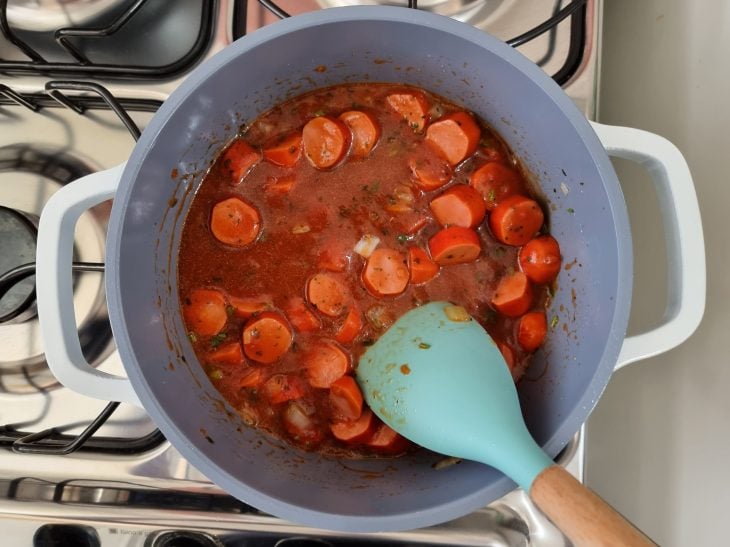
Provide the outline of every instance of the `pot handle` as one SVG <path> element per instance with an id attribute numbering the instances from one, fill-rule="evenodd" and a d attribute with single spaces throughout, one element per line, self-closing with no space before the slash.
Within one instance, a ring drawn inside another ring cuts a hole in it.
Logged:
<path id="1" fill-rule="evenodd" d="M 658 326 L 648 331 L 625 338 L 615 370 L 638 360 L 654 356 L 670 350 L 682 343 L 696 330 L 704 313 L 706 290 L 706 272 L 704 242 L 700 213 L 696 194 L 689 168 L 680 151 L 668 140 L 658 135 L 638 129 L 592 123 L 594 129 L 609 155 L 634 161 L 646 168 L 653 178 L 663 219 L 668 267 L 668 281 L 667 302 L 663 318 Z"/>
<path id="2" fill-rule="evenodd" d="M 73 302 L 72 277 L 72 260 L 75 226 L 80 216 L 91 207 L 113 197 L 117 189 L 125 163 L 110 169 L 85 176 L 65 186 L 52 195 L 42 211 L 38 231 L 36 261 L 36 282 L 38 315 L 48 364 L 55 377 L 64 385 L 75 391 L 88 396 L 109 401 L 118 401 L 142 406 L 127 378 L 110 374 L 93 368 L 83 356 L 77 330 Z"/>

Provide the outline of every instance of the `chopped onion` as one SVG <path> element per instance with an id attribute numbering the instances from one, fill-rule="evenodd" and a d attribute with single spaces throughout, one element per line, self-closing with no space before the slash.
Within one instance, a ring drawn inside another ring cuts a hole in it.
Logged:
<path id="1" fill-rule="evenodd" d="M 436 462 L 432 467 L 436 470 L 439 470 L 447 468 L 462 462 L 462 458 L 450 457 L 446 457 Z"/>
<path id="2" fill-rule="evenodd" d="M 252 426 L 256 426 L 258 423 L 258 416 L 255 410 L 248 403 L 244 402 L 238 410 L 238 412 L 241 417 L 246 425 Z"/>
<path id="3" fill-rule="evenodd" d="M 257 122 L 257 128 L 260 133 L 265 136 L 270 136 L 275 128 L 274 124 L 261 121 Z"/>
<path id="4" fill-rule="evenodd" d="M 448 319 L 455 322 L 465 322 L 471 320 L 470 316 L 466 309 L 461 306 L 452 305 L 444 307 L 444 312 Z"/>
<path id="5" fill-rule="evenodd" d="M 283 418 L 296 430 L 305 431 L 310 429 L 314 426 L 312 420 L 307 416 L 306 412 L 295 400 L 288 405 L 283 414 Z"/>
<path id="6" fill-rule="evenodd" d="M 384 306 L 380 305 L 374 305 L 367 310 L 365 315 L 369 323 L 377 330 L 384 330 L 390 327 L 395 320 L 392 313 Z"/>
<path id="7" fill-rule="evenodd" d="M 377 247 L 380 241 L 380 240 L 377 236 L 369 234 L 364 234 L 354 247 L 354 251 L 365 258 L 369 257 Z"/>
<path id="8" fill-rule="evenodd" d="M 308 233 L 310 230 L 310 226 L 306 224 L 299 224 L 292 227 L 291 232 L 293 234 L 301 234 Z"/>
<path id="9" fill-rule="evenodd" d="M 568 195 L 569 191 L 569 189 L 567 185 L 563 182 L 561 182 L 560 186 L 561 190 L 564 195 Z"/>
<path id="10" fill-rule="evenodd" d="M 441 104 L 435 103 L 429 110 L 429 116 L 431 119 L 435 119 L 439 118 L 444 115 L 444 110 Z"/>

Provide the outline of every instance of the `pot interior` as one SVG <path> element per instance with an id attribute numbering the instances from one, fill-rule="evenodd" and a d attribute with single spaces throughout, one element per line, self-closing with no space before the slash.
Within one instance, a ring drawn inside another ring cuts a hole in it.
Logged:
<path id="1" fill-rule="evenodd" d="M 519 388 L 524 414 L 531 432 L 550 455 L 556 455 L 581 426 L 608 381 L 625 332 L 631 283 L 630 239 L 624 203 L 611 164 L 587 122 L 560 89 L 528 60 L 491 36 L 446 18 L 400 8 L 370 8 L 329 9 L 278 23 L 242 39 L 197 69 L 163 106 L 143 134 L 129 162 L 114 205 L 107 256 L 111 257 L 107 283 L 112 326 L 126 369 L 144 405 L 163 432 L 193 465 L 234 496 L 277 516 L 319 527 L 357 531 L 408 529 L 444 521 L 468 513 L 508 492 L 515 485 L 492 468 L 467 462 L 437 472 L 431 467 L 440 457 L 426 452 L 394 460 L 336 461 L 294 449 L 246 427 L 211 384 L 192 352 L 178 311 L 176 251 L 185 213 L 214 155 L 244 124 L 286 98 L 317 88 L 345 82 L 401 82 L 424 87 L 474 111 L 499 132 L 539 183 L 552 232 L 561 244 L 564 265 L 548 318 L 553 327 Z"/>

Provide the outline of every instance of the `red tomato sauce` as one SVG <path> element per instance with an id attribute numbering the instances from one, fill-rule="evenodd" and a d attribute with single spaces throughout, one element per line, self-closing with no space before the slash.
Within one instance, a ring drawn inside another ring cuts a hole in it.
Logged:
<path id="1" fill-rule="evenodd" d="M 542 213 L 516 159 L 496 133 L 462 108 L 424 90 L 388 84 L 352 84 L 323 89 L 291 99 L 259 117 L 220 153 L 196 194 L 186 218 L 178 260 L 181 309 L 195 353 L 215 386 L 248 423 L 303 448 L 338 457 L 365 457 L 401 454 L 412 446 L 379 421 L 367 407 L 352 376 L 359 357 L 402 313 L 433 300 L 448 300 L 463 307 L 482 324 L 499 345 L 516 382 L 524 375 L 532 353 L 542 344 L 546 330 L 545 309 L 560 260 L 558 245 L 546 232 Z"/>

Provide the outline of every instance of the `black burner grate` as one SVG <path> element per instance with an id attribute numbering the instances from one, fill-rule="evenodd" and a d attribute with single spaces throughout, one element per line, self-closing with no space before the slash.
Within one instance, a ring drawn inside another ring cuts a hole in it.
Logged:
<path id="1" fill-rule="evenodd" d="M 8 0 L 0 0 L 0 33 L 28 60 L 12 60 L 0 58 L 0 73 L 13 73 L 51 75 L 66 75 L 131 79 L 157 78 L 173 76 L 186 70 L 202 57 L 214 38 L 216 0 L 201 0 L 197 3 L 188 1 L 186 7 L 200 11 L 196 15 L 199 23 L 198 32 L 192 45 L 183 52 L 184 46 L 176 40 L 174 30 L 165 26 L 159 21 L 169 14 L 164 10 L 175 9 L 178 2 L 168 2 L 164 0 L 136 0 L 112 19 L 92 28 L 86 28 L 71 26 L 57 29 L 43 41 L 44 33 L 32 33 L 13 28 L 8 21 Z M 99 55 L 99 44 L 105 45 L 111 54 L 117 53 L 120 58 L 128 58 L 133 55 L 115 42 L 115 36 L 124 30 L 133 34 L 148 47 L 159 50 L 168 47 L 167 42 L 176 43 L 175 47 L 169 46 L 177 58 L 169 62 L 157 65 L 140 65 L 133 62 L 108 62 L 109 55 Z M 159 33 L 152 32 L 149 26 L 157 20 Z M 161 36 L 159 43 L 154 43 L 155 33 Z M 59 52 L 64 61 L 49 59 L 53 57 L 59 58 Z M 45 51 L 41 54 L 38 42 L 42 44 Z M 55 46 L 55 51 L 48 51 L 50 46 Z M 105 56 L 107 60 L 95 60 Z M 29 42 L 36 42 L 35 46 Z"/>
<path id="2" fill-rule="evenodd" d="M 65 455 L 79 450 L 99 453 L 134 454 L 149 450 L 161 444 L 165 439 L 158 429 L 144 436 L 136 438 L 94 436 L 95 432 L 110 418 L 120 403 L 111 401 L 94 420 L 78 435 L 70 435 L 63 432 L 71 426 L 60 426 L 33 433 L 19 430 L 11 425 L 0 426 L 0 446 L 11 446 L 15 452 Z M 0 86 L 0 105 L 14 103 L 35 112 L 48 108 L 68 108 L 82 115 L 91 110 L 106 109 L 114 112 L 136 141 L 140 135 L 139 129 L 126 110 L 153 112 L 161 106 L 159 101 L 133 99 L 117 99 L 104 87 L 94 82 L 53 80 L 45 83 L 46 94 L 27 94 L 19 93 L 5 85 Z M 0 298 L 19 281 L 35 274 L 35 265 L 31 263 L 22 265 L 0 276 Z M 74 262 L 74 271 L 103 271 L 105 264 Z M 93 93 L 95 95 L 71 96 L 68 91 Z M 24 310 L 14 310 L 13 318 Z"/>
<path id="3" fill-rule="evenodd" d="M 113 36 L 135 19 L 150 0 L 137 0 L 111 22 L 99 28 L 68 27 L 57 29 L 54 33 L 55 41 L 71 60 L 64 62 L 49 60 L 20 36 L 9 24 L 7 14 L 7 0 L 0 0 L 0 30 L 7 40 L 29 59 L 24 61 L 0 59 L 0 72 L 42 74 L 71 74 L 92 77 L 110 77 L 136 79 L 150 77 L 165 77 L 179 74 L 201 57 L 212 40 L 216 4 L 216 0 L 202 0 L 200 28 L 195 43 L 185 54 L 175 61 L 162 66 L 145 66 L 133 64 L 114 64 L 95 61 L 78 43 L 82 40 L 94 39 L 102 40 Z M 586 10 L 587 0 L 574 0 L 562 8 L 562 0 L 557 0 L 553 16 L 519 36 L 506 41 L 510 45 L 517 47 L 546 33 L 553 32 L 559 23 L 567 17 L 571 17 L 571 33 L 569 50 L 563 65 L 552 77 L 562 86 L 575 74 L 582 60 L 585 36 Z M 233 27 L 234 39 L 245 35 L 248 0 L 235 0 L 233 6 Z M 286 18 L 290 15 L 273 0 L 257 0 L 278 18 Z M 417 0 L 406 0 L 405 4 L 410 8 L 417 9 Z"/>
<path id="4" fill-rule="evenodd" d="M 551 77 L 562 87 L 573 77 L 582 63 L 584 51 L 586 34 L 587 0 L 574 0 L 562 7 L 563 0 L 555 0 L 553 15 L 543 22 L 522 34 L 505 42 L 513 47 L 518 47 L 537 38 L 543 34 L 550 33 L 550 47 L 552 51 L 555 30 L 562 21 L 570 16 L 570 38 L 568 51 L 563 64 Z M 234 7 L 234 21 L 233 32 L 236 39 L 246 34 L 247 2 L 237 2 Z M 258 0 L 258 2 L 278 18 L 287 18 L 291 16 L 273 0 Z M 418 9 L 417 0 L 403 0 L 409 8 Z"/>

